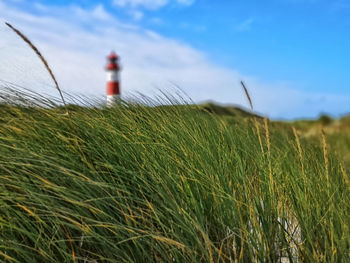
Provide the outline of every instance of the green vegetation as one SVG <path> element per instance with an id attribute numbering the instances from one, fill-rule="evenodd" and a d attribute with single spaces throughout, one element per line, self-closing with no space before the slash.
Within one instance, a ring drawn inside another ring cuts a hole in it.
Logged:
<path id="1" fill-rule="evenodd" d="M 348 168 L 350 168 L 350 116 L 346 116 L 339 119 L 333 119 L 326 115 L 321 115 L 318 120 L 306 120 L 296 121 L 289 123 L 280 123 L 282 126 L 289 127 L 293 126 L 297 128 L 301 137 L 309 142 L 318 143 L 321 137 L 322 129 L 327 137 L 328 146 L 334 154 L 335 153 L 338 159 L 343 161 Z"/>
<path id="2" fill-rule="evenodd" d="M 200 106 L 170 106 L 177 101 L 170 99 L 167 107 L 151 107 L 124 104 L 114 108 L 71 107 L 70 115 L 65 114 L 65 110 L 57 107 L 31 107 L 4 105 L 0 107 L 0 255 L 1 261 L 16 262 L 278 262 L 282 259 L 291 262 L 350 262 L 350 185 L 346 167 L 328 149 L 325 136 L 319 136 L 316 144 L 286 125 L 270 124 L 265 120 L 257 117 L 217 115 Z"/>

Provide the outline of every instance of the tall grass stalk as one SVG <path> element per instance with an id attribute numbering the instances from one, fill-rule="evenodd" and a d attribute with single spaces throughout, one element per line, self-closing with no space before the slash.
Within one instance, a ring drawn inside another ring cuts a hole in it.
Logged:
<path id="1" fill-rule="evenodd" d="M 5 23 L 6 25 L 20 37 L 23 41 L 27 43 L 30 48 L 35 52 L 44 65 L 49 74 L 53 81 L 57 90 L 58 91 L 64 105 L 66 106 L 66 103 L 61 90 L 59 86 L 55 76 L 48 63 L 44 56 L 43 56 L 39 50 L 32 42 L 29 38 L 24 35 L 21 31 L 11 25 L 10 23 L 6 22 Z M 68 109 L 67 108 L 67 112 L 68 116 L 70 114 Z"/>

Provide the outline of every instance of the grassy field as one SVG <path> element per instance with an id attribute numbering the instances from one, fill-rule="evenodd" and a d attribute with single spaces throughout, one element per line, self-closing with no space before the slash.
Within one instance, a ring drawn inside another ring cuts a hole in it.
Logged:
<path id="1" fill-rule="evenodd" d="M 325 127 L 325 134 L 318 133 L 308 134 L 309 129 L 299 123 L 270 123 L 265 119 L 237 111 L 226 109 L 224 113 L 213 110 L 214 105 L 195 106 L 191 105 L 173 106 L 174 98 L 164 99 L 164 107 L 149 107 L 139 104 L 124 104 L 114 109 L 70 106 L 70 116 L 61 108 L 36 98 L 29 99 L 47 107 L 27 107 L 3 103 L 0 107 L 0 260 L 7 262 L 281 262 L 350 262 L 350 198 L 349 167 L 345 159 L 333 152 L 350 154 L 348 150 L 338 145 L 336 132 L 329 138 L 330 128 Z M 144 98 L 148 104 L 156 103 Z"/>

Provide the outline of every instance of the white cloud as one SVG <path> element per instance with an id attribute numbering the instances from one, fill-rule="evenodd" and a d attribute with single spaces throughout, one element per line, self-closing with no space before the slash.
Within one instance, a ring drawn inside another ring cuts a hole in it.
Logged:
<path id="1" fill-rule="evenodd" d="M 133 20 L 138 21 L 142 20 L 143 16 L 144 16 L 143 12 L 142 12 L 138 10 L 131 10 L 130 13 L 131 17 L 132 15 Z"/>
<path id="2" fill-rule="evenodd" d="M 160 18 L 158 17 L 154 17 L 150 19 L 150 21 L 153 25 L 157 25 L 159 26 L 164 25 L 164 21 Z"/>
<path id="3" fill-rule="evenodd" d="M 251 18 L 250 18 L 248 19 L 247 19 L 242 22 L 238 25 L 236 26 L 236 30 L 242 32 L 246 31 L 250 31 L 253 23 L 255 22 L 255 19 Z"/>
<path id="4" fill-rule="evenodd" d="M 172 88 L 171 82 L 181 87 L 195 102 L 211 100 L 224 103 L 248 105 L 238 81 L 244 78 L 252 96 L 255 109 L 270 116 L 275 117 L 315 116 L 321 111 L 325 111 L 329 108 L 345 111 L 350 103 L 350 98 L 329 94 L 317 94 L 298 91 L 284 83 L 266 84 L 254 78 L 245 76 L 236 70 L 220 66 L 213 63 L 207 58 L 206 54 L 182 42 L 162 36 L 152 31 L 139 27 L 130 25 L 117 20 L 100 5 L 90 9 L 84 9 L 77 6 L 61 7 L 38 9 L 39 14 L 34 15 L 24 10 L 18 10 L 7 4 L 0 2 L 0 17 L 17 27 L 37 45 L 49 62 L 63 90 L 67 92 L 89 95 L 104 96 L 105 92 L 105 75 L 104 68 L 106 55 L 113 49 L 120 55 L 122 65 L 121 80 L 123 94 L 134 92 L 140 92 L 148 95 L 156 93 L 158 88 L 165 90 Z M 37 91 L 52 94 L 56 94 L 53 84 L 39 59 L 19 38 L 0 21 L 0 80 L 6 80 Z"/>
<path id="5" fill-rule="evenodd" d="M 168 0 L 114 0 L 113 3 L 115 5 L 121 7 L 130 7 L 134 8 L 141 7 L 149 9 L 154 10 L 158 9 L 168 4 Z"/>
<path id="6" fill-rule="evenodd" d="M 183 5 L 187 5 L 187 6 L 191 5 L 196 1 L 194 0 L 176 0 L 176 2 Z"/>
<path id="7" fill-rule="evenodd" d="M 171 3 L 171 0 L 113 0 L 113 3 L 115 6 L 129 8 L 135 9 L 136 8 L 143 8 L 151 10 L 157 10 Z M 181 5 L 188 6 L 192 5 L 195 1 L 196 0 L 175 0 L 174 2 L 177 4 Z"/>

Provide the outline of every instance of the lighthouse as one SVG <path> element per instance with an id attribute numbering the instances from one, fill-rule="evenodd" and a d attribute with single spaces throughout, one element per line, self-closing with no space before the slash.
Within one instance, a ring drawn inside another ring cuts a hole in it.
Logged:
<path id="1" fill-rule="evenodd" d="M 112 51 L 110 55 L 107 58 L 107 64 L 106 68 L 107 74 L 107 83 L 106 87 L 107 99 L 107 107 L 111 107 L 117 104 L 120 100 L 120 80 L 119 73 L 120 69 L 119 62 L 118 63 L 119 58 L 116 53 Z"/>

